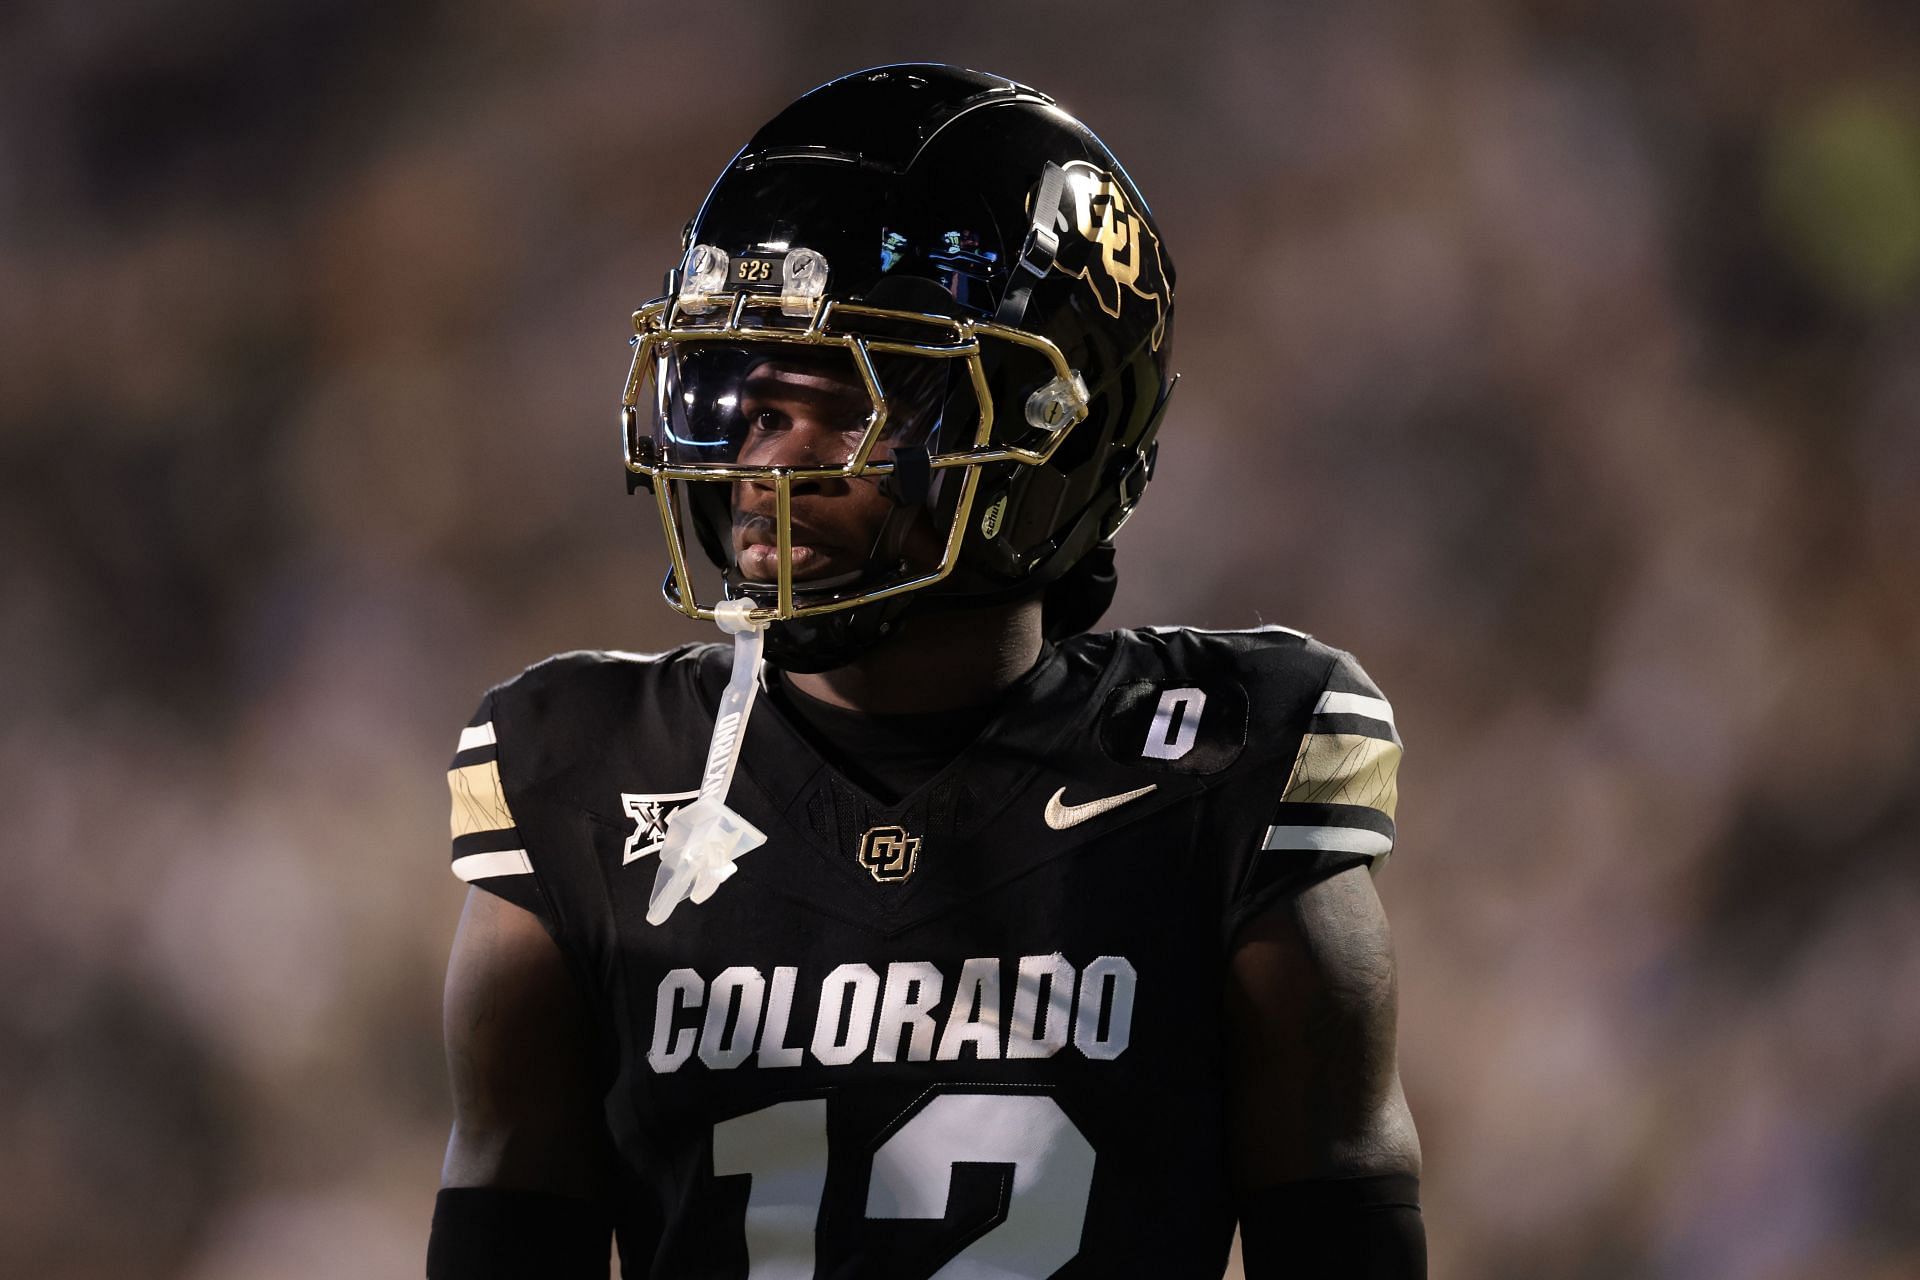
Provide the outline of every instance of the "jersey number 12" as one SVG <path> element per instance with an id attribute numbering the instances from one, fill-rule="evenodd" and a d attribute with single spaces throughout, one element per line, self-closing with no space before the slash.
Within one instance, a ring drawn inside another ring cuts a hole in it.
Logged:
<path id="1" fill-rule="evenodd" d="M 873 1153 L 865 1210 L 867 1219 L 944 1219 L 955 1163 L 1011 1165 L 1012 1177 L 1004 1220 L 972 1241 L 934 1273 L 932 1280 L 1002 1280 L 1049 1277 L 1079 1251 L 1095 1162 L 1094 1149 L 1052 1098 L 1036 1094 L 945 1093 L 934 1096 L 909 1113 Z M 715 1176 L 751 1175 L 744 1227 L 750 1280 L 813 1280 L 814 1232 L 827 1179 L 827 1103 L 823 1098 L 782 1102 L 718 1124 L 712 1133 Z"/>

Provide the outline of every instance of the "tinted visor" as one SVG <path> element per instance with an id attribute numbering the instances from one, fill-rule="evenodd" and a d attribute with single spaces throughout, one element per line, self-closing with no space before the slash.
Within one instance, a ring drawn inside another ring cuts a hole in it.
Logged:
<path id="1" fill-rule="evenodd" d="M 942 572 L 952 544 L 957 501 L 971 469 L 930 467 L 933 454 L 971 446 L 981 422 L 967 358 L 858 352 L 846 344 L 729 338 L 660 340 L 652 353 L 653 447 L 658 462 L 673 472 L 666 491 L 681 527 L 693 533 L 722 577 L 712 595 L 774 596 L 784 575 L 796 605 L 813 605 L 914 582 Z"/>
<path id="2" fill-rule="evenodd" d="M 964 448 L 979 420 L 963 360 L 879 354 L 870 358 L 871 381 L 854 351 L 845 346 L 701 341 L 662 343 L 655 372 L 659 397 L 655 419 L 655 446 L 661 460 L 674 467 L 725 464 L 810 470 L 845 467 L 873 434 L 866 462 L 885 463 L 904 445 L 938 452 L 950 446 L 941 437 L 954 436 Z"/>

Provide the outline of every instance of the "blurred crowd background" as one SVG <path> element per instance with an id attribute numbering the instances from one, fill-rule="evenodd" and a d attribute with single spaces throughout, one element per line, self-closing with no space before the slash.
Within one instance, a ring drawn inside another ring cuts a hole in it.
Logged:
<path id="1" fill-rule="evenodd" d="M 911 56 L 957 61 L 1035 82 L 1095 125 L 1151 198 L 1179 273 L 1176 397 L 1155 488 L 1122 539 L 1115 623 L 1292 624 L 1357 652 L 1396 702 L 1407 742 L 1400 853 L 1381 881 L 1401 953 L 1403 1071 L 1428 1154 L 1425 1194 L 1436 1277 L 1749 1279 L 1920 1276 L 1920 5 L 1892 0 L 1535 0 L 975 3 L 524 0 L 362 5 L 348 0 L 10 0 L 0 15 L 0 1274 L 25 1280 L 324 1280 L 418 1274 L 447 1119 L 437 992 L 463 889 L 446 873 L 444 763 L 481 690 L 553 650 L 704 639 L 656 601 L 663 554 L 650 504 L 624 496 L 614 428 L 631 308 L 654 293 L 706 184 L 762 118 L 834 73 Z"/>

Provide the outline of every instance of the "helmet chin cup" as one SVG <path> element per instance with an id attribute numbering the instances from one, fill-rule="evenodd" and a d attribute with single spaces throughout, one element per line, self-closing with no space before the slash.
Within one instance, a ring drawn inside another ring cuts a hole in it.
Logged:
<path id="1" fill-rule="evenodd" d="M 765 661 L 783 670 L 801 674 L 824 672 L 851 664 L 894 634 L 917 602 L 911 593 L 829 613 L 772 623 L 767 627 Z"/>

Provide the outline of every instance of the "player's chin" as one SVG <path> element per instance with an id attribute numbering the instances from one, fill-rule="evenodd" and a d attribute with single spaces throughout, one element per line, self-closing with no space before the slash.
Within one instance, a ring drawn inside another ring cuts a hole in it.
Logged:
<path id="1" fill-rule="evenodd" d="M 833 549 L 795 543 L 791 549 L 794 582 L 798 583 L 834 576 L 845 571 Z M 750 543 L 738 549 L 738 563 L 742 577 L 748 582 L 773 583 L 778 582 L 779 554 L 777 546 L 763 543 Z"/>

